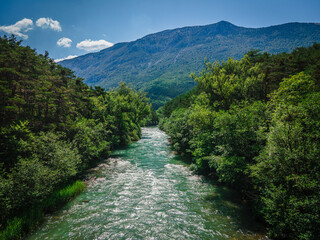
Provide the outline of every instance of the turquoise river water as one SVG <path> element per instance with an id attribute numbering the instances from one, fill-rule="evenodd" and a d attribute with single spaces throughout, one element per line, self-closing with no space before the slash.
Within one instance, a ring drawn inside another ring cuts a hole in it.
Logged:
<path id="1" fill-rule="evenodd" d="M 246 239 L 251 240 L 264 239 L 263 228 L 255 222 L 247 208 L 242 205 L 236 193 L 207 180 L 203 177 L 193 174 L 181 160 L 179 156 L 174 155 L 170 148 L 167 135 L 156 127 L 142 128 L 142 139 L 126 148 L 114 151 L 111 157 L 89 171 L 86 190 L 62 209 L 53 214 L 46 216 L 43 224 L 33 233 L 28 236 L 27 240 L 60 239 L 117 239 L 157 239 L 161 240 L 186 239 Z"/>

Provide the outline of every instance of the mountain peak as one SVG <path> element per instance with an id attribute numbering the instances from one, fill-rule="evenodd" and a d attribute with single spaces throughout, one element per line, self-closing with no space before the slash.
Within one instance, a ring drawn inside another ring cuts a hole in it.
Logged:
<path id="1" fill-rule="evenodd" d="M 201 71 L 205 57 L 211 62 L 218 60 L 222 61 L 232 57 L 238 60 L 247 52 L 253 49 L 257 49 L 271 53 L 289 52 L 298 47 L 306 47 L 311 45 L 315 42 L 320 42 L 320 26 L 315 24 L 291 23 L 261 28 L 249 28 L 237 26 L 227 21 L 221 21 L 214 24 L 202 26 L 192 26 L 164 31 L 148 35 L 138 40 L 126 43 L 120 43 L 99 52 L 64 61 L 59 63 L 63 66 L 71 68 L 80 77 L 84 78 L 87 84 L 101 86 L 109 89 L 117 86 L 120 81 L 131 83 L 137 88 L 148 92 L 154 106 L 159 107 L 163 102 L 189 90 L 194 86 L 194 82 L 189 78 L 190 73 Z"/>
<path id="2" fill-rule="evenodd" d="M 227 25 L 231 26 L 235 26 L 235 25 L 227 21 L 223 20 L 218 22 L 217 21 L 216 25 L 222 25 L 229 26 Z"/>

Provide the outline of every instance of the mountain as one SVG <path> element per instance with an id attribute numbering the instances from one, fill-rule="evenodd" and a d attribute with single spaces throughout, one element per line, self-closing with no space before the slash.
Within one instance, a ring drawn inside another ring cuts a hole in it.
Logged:
<path id="1" fill-rule="evenodd" d="M 153 104 L 156 108 L 172 98 L 191 89 L 195 84 L 189 76 L 191 72 L 198 72 L 203 68 L 205 57 L 211 62 L 217 60 L 221 61 L 231 57 L 239 59 L 247 52 L 253 49 L 274 53 L 289 52 L 296 48 L 309 46 L 316 42 L 320 42 L 320 24 L 312 23 L 291 23 L 261 28 L 248 28 L 236 26 L 226 21 L 222 21 L 211 25 L 187 27 L 164 31 L 148 35 L 135 41 L 120 43 L 96 53 L 91 53 L 72 59 L 59 62 L 63 66 L 72 69 L 77 76 L 84 78 L 87 85 L 98 85 L 107 89 L 118 86 L 119 81 L 131 83 L 137 88 L 148 92 Z"/>

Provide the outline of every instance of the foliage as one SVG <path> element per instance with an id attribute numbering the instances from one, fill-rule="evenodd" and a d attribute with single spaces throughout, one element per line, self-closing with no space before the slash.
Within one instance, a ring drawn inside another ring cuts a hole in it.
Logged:
<path id="1" fill-rule="evenodd" d="M 170 139 L 173 145 L 173 149 L 178 152 L 183 153 L 181 152 L 186 152 L 187 149 L 189 149 L 189 142 L 191 137 L 191 133 L 190 131 L 191 127 L 188 122 L 188 112 L 187 114 L 185 109 L 178 109 L 180 110 L 174 112 L 170 117 L 171 119 L 165 123 L 162 127 L 171 133 L 170 135 Z"/>
<path id="2" fill-rule="evenodd" d="M 4 36 L 0 41 L 0 149 L 0 230 L 4 230 L 0 236 L 6 239 L 19 239 L 26 232 L 34 227 L 46 211 L 54 208 L 72 197 L 84 188 L 79 185 L 59 191 L 63 187 L 78 177 L 88 168 L 101 159 L 107 157 L 112 149 L 121 145 L 125 145 L 140 138 L 142 125 L 146 124 L 146 118 L 150 116 L 151 108 L 149 100 L 144 93 L 134 90 L 132 86 L 122 83 L 116 88 L 106 92 L 100 87 L 90 88 L 83 83 L 81 79 L 74 76 L 72 71 L 57 64 L 46 55 L 38 55 L 32 48 L 21 46 L 21 42 L 16 40 L 14 36 L 8 38 Z"/>
<path id="3" fill-rule="evenodd" d="M 256 182 L 262 196 L 263 212 L 266 216 L 266 220 L 272 227 L 271 235 L 281 238 L 316 239 L 319 235 L 320 217 L 320 212 L 318 207 L 320 203 L 320 190 L 319 186 L 320 182 L 320 157 L 320 138 L 319 125 L 320 109 L 319 105 L 320 99 L 320 93 L 315 87 L 315 83 L 311 77 L 303 73 L 284 79 L 279 88 L 272 96 L 271 103 L 272 110 L 272 118 L 270 131 L 268 135 L 268 141 L 265 149 L 258 158 L 257 164 L 252 167 L 252 175 Z"/>
<path id="4" fill-rule="evenodd" d="M 4 240 L 15 239 L 21 239 L 24 232 L 35 228 L 39 223 L 45 212 L 54 210 L 58 207 L 67 202 L 73 198 L 84 190 L 85 186 L 82 182 L 78 180 L 72 184 L 65 187 L 57 191 L 48 198 L 43 202 L 39 204 L 35 207 L 23 212 L 23 214 L 18 217 L 14 217 L 13 219 L 7 221 L 6 228 L 2 231 L 0 231 L 0 238 Z"/>
<path id="5" fill-rule="evenodd" d="M 160 125 L 170 136 L 173 149 L 192 156 L 192 169 L 213 176 L 219 181 L 238 189 L 244 198 L 252 203 L 255 210 L 267 223 L 269 236 L 275 239 L 315 239 L 319 236 L 320 216 L 319 208 L 320 204 L 320 151 L 320 91 L 318 65 L 320 58 L 320 44 L 315 44 L 311 47 L 297 49 L 290 54 L 273 55 L 251 51 L 238 61 L 231 59 L 221 63 L 205 63 L 205 68 L 198 76 L 192 75 L 198 85 L 195 90 L 173 100 L 164 106 L 164 113 Z"/>
<path id="6" fill-rule="evenodd" d="M 228 109 L 231 104 L 244 100 L 256 100 L 263 99 L 261 92 L 264 75 L 260 69 L 260 63 L 252 64 L 249 60 L 249 56 L 245 55 L 239 62 L 230 58 L 226 61 L 221 63 L 217 62 L 213 64 L 205 62 L 205 68 L 197 78 L 193 73 L 192 76 L 199 85 L 198 88 L 207 94 L 211 104 L 216 108 L 221 109 Z"/>
<path id="7" fill-rule="evenodd" d="M 97 120 L 93 119 L 79 118 L 75 123 L 72 129 L 74 133 L 73 140 L 73 144 L 80 153 L 81 157 L 82 164 L 81 168 L 85 169 L 87 168 L 98 160 L 109 155 L 109 151 L 111 150 L 111 146 L 110 137 L 108 136 L 108 132 L 103 123 L 97 121 Z"/>

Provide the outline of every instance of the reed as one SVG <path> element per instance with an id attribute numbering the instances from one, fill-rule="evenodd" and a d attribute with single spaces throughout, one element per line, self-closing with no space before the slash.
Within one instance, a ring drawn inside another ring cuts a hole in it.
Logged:
<path id="1" fill-rule="evenodd" d="M 36 206 L 34 206 L 28 210 L 25 211 L 21 216 L 8 220 L 5 228 L 0 233 L 0 240 L 15 240 L 22 239 L 23 236 L 34 229 L 38 225 L 40 224 L 45 214 L 56 210 L 66 203 L 71 200 L 79 194 L 86 188 L 83 182 L 78 180 L 72 184 L 65 187 L 57 191 L 53 194 L 47 199 Z"/>

